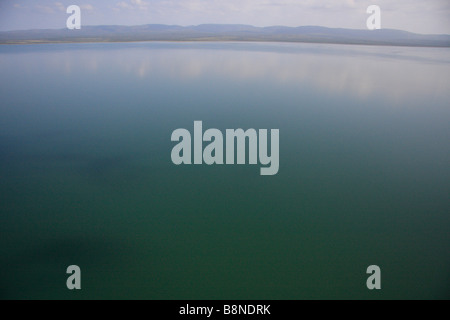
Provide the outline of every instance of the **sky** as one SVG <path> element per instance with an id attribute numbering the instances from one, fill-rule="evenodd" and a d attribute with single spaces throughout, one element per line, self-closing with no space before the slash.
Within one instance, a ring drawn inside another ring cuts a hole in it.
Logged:
<path id="1" fill-rule="evenodd" d="M 375 4 L 381 8 L 381 27 L 408 31 L 425 34 L 450 34 L 450 0 L 257 0 L 55 0 L 0 0 L 0 31 L 13 30 L 56 28 L 65 28 L 67 17 L 66 8 L 71 5 L 78 5 L 81 9 L 81 25 L 134 25 L 147 24 L 194 25 L 209 23 L 226 24 L 247 24 L 257 26 L 270 26 L 275 25 L 296 26 L 313 25 L 344 28 L 366 29 L 366 21 L 369 16 L 366 12 L 367 6 Z"/>

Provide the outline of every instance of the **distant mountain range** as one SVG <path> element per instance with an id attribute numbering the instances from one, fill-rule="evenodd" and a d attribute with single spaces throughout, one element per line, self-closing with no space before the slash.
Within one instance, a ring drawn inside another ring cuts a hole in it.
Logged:
<path id="1" fill-rule="evenodd" d="M 58 43 L 87 42 L 120 42 L 143 41 L 256 41 L 279 42 L 297 42 L 320 43 L 376 45 L 412 46 L 450 47 L 450 35 L 423 35 L 393 29 L 367 30 L 360 30 L 322 27 L 314 26 L 290 27 L 281 26 L 263 27 L 256 27 L 248 25 L 225 25 L 213 24 L 184 27 L 180 26 L 151 24 L 136 26 L 84 26 L 79 30 L 57 29 L 50 29 L 0 32 L 0 44 Z"/>

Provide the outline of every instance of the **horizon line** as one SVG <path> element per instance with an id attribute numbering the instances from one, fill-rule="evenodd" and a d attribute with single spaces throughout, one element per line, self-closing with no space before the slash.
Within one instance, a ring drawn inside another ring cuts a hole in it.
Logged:
<path id="1" fill-rule="evenodd" d="M 161 26 L 180 27 L 184 28 L 204 26 L 244 26 L 256 28 L 260 29 L 278 27 L 289 28 L 293 29 L 307 27 L 315 27 L 327 29 L 343 30 L 364 31 L 373 31 L 377 32 L 385 30 L 399 31 L 412 34 L 430 36 L 450 36 L 450 34 L 444 33 L 418 33 L 401 29 L 389 28 L 383 28 L 375 30 L 364 29 L 356 28 L 328 27 L 319 25 L 305 25 L 295 26 L 279 25 L 259 26 L 255 26 L 250 24 L 236 23 L 231 24 L 221 23 L 207 23 L 188 25 L 171 24 L 155 23 L 150 23 L 146 24 L 137 24 L 133 25 L 117 24 L 108 24 L 88 25 L 84 25 L 80 28 L 82 29 L 86 27 L 128 27 L 151 26 Z M 4 30 L 0 30 L 0 33 L 15 32 L 35 31 L 54 30 L 65 30 L 68 28 L 46 28 L 24 29 Z"/>

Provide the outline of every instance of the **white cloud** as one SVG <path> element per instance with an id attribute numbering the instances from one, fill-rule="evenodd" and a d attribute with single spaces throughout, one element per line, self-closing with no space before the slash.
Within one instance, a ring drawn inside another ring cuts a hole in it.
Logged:
<path id="1" fill-rule="evenodd" d="M 145 1 L 141 0 L 133 0 L 129 1 L 122 1 L 118 3 L 117 3 L 115 8 L 124 9 L 138 10 L 147 11 L 149 7 L 149 3 Z"/>
<path id="2" fill-rule="evenodd" d="M 141 6 L 146 5 L 146 2 L 142 0 L 131 0 L 131 3 L 136 5 Z"/>
<path id="3" fill-rule="evenodd" d="M 127 8 L 125 9 L 131 8 L 131 5 L 124 1 L 118 3 L 117 2 L 116 7 L 121 8 Z"/>
<path id="4" fill-rule="evenodd" d="M 60 2 L 55 2 L 54 5 L 56 6 L 57 10 L 61 11 L 62 12 L 66 12 L 66 6 L 65 6 Z"/>
<path id="5" fill-rule="evenodd" d="M 39 5 L 35 5 L 36 12 L 37 11 L 41 13 L 48 14 L 54 14 L 56 12 L 54 6 Z"/>
<path id="6" fill-rule="evenodd" d="M 79 7 L 83 10 L 87 10 L 90 11 L 94 10 L 94 9 L 93 5 L 89 4 L 83 4 Z"/>

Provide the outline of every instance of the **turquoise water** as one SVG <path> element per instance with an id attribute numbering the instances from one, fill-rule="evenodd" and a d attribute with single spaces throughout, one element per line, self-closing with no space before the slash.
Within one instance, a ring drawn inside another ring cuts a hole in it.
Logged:
<path id="1" fill-rule="evenodd" d="M 446 49 L 264 43 L 112 43 L 0 46 L 0 298 L 13 299 L 329 299 L 357 299 L 450 298 L 450 217 L 449 213 L 450 169 L 450 51 Z M 202 120 L 204 129 L 280 129 L 280 170 L 276 176 L 260 176 L 259 166 L 174 166 L 171 161 L 171 133 L 179 127 L 193 131 L 194 120 Z M 82 291 L 73 292 L 66 289 L 66 267 L 77 264 L 82 269 Z M 382 290 L 372 292 L 366 288 L 366 268 L 378 264 L 382 273 Z"/>

